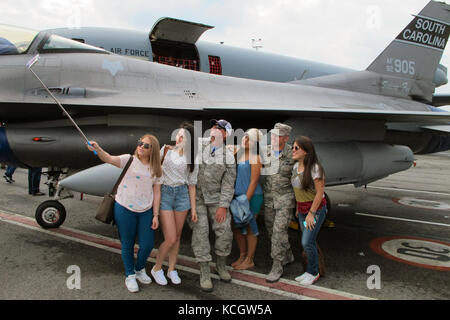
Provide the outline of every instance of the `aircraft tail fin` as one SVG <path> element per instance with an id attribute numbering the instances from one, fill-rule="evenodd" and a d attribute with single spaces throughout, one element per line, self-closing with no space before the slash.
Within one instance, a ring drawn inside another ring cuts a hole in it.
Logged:
<path id="1" fill-rule="evenodd" d="M 408 80 L 415 80 L 417 88 L 411 87 L 412 91 L 410 96 L 416 96 L 421 97 L 426 100 L 430 100 L 435 88 L 433 84 L 435 74 L 447 43 L 450 32 L 450 6 L 443 2 L 430 1 L 426 6 L 397 37 L 372 63 L 366 70 L 380 74 Z"/>
<path id="2" fill-rule="evenodd" d="M 294 83 L 347 90 L 415 100 L 431 104 L 436 86 L 434 82 L 437 69 L 447 43 L 450 32 L 450 6 L 442 2 L 430 1 L 426 6 L 398 36 L 371 64 L 366 70 L 362 71 L 318 77 L 300 81 Z"/>

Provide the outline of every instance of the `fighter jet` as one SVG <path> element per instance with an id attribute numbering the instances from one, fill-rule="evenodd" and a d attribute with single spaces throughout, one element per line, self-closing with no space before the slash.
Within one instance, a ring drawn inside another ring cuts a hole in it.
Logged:
<path id="1" fill-rule="evenodd" d="M 302 80 L 333 74 L 357 71 L 350 69 L 303 59 L 243 48 L 200 40 L 203 33 L 214 28 L 213 26 L 167 17 L 158 19 L 149 32 L 125 29 L 98 27 L 59 28 L 46 30 L 45 31 L 98 47 L 117 54 L 192 70 L 215 74 L 249 79 L 282 82 Z M 439 64 L 434 77 L 434 84 L 439 87 L 448 83 L 447 68 Z M 446 95 L 433 96 L 433 105 L 438 106 L 450 104 L 450 97 Z"/>
<path id="2" fill-rule="evenodd" d="M 450 6 L 440 2 L 430 1 L 427 5 L 366 70 L 318 77 L 287 83 L 242 79 L 193 71 L 122 56 L 46 32 L 30 33 L 11 28 L 1 36 L 16 46 L 17 52 L 0 55 L 0 119 L 7 124 L 0 129 L 0 161 L 25 166 L 49 167 L 53 181 L 57 182 L 63 168 L 75 170 L 99 164 L 98 158 L 88 150 L 76 131 L 38 81 L 24 66 L 38 52 L 41 58 L 33 67 L 34 71 L 57 97 L 89 138 L 96 141 L 111 154 L 131 153 L 139 136 L 146 132 L 155 134 L 162 144 L 170 142 L 171 133 L 183 120 L 204 121 L 214 118 L 226 118 L 236 128 L 246 129 L 252 127 L 270 130 L 276 122 L 285 122 L 293 127 L 292 137 L 302 134 L 312 138 L 327 175 L 327 186 L 351 184 L 361 186 L 412 167 L 414 160 L 413 152 L 432 153 L 450 149 L 450 112 L 440 112 L 431 105 L 435 87 L 434 76 L 447 42 L 450 29 Z M 114 184 L 109 181 L 97 184 L 93 191 L 89 189 L 90 180 L 84 178 L 65 187 L 83 192 L 100 195 Z M 109 176 L 112 182 L 117 176 L 109 168 L 89 168 L 91 180 Z M 61 219 L 47 223 L 46 227 L 60 225 Z M 79 173 L 78 177 L 86 177 L 86 173 Z"/>

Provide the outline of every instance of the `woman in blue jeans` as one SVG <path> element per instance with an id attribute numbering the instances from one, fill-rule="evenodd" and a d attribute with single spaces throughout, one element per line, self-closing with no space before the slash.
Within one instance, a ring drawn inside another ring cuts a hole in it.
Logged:
<path id="1" fill-rule="evenodd" d="M 118 228 L 122 249 L 122 258 L 126 273 L 125 285 L 130 292 L 140 291 L 136 280 L 147 285 L 152 282 L 150 277 L 146 274 L 145 265 L 154 245 L 154 231 L 159 227 L 159 220 L 160 192 L 162 171 L 160 162 L 159 141 L 152 135 L 144 135 L 138 142 L 132 162 L 118 188 L 115 200 L 114 213 L 114 218 Z M 117 156 L 112 156 L 103 150 L 95 141 L 90 141 L 92 147 L 88 146 L 89 150 L 96 150 L 100 159 L 105 162 L 123 169 L 132 156 L 128 154 Z M 138 237 L 139 247 L 136 264 L 134 262 L 134 248 L 136 236 Z"/>
<path id="2" fill-rule="evenodd" d="M 297 161 L 293 168 L 291 182 L 294 190 L 297 203 L 296 217 L 298 218 L 302 233 L 302 245 L 306 253 L 308 260 L 307 268 L 305 273 L 294 279 L 304 285 L 310 285 L 316 282 L 320 278 L 318 251 L 316 243 L 316 239 L 326 216 L 327 211 L 324 191 L 325 181 L 324 171 L 317 157 L 314 146 L 310 138 L 302 136 L 293 141 L 293 159 Z"/>

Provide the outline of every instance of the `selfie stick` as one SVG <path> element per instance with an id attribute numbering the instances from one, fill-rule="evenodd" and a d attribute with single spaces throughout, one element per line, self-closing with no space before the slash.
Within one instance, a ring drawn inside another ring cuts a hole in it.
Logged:
<path id="1" fill-rule="evenodd" d="M 43 82 L 32 69 L 32 66 L 38 61 L 40 57 L 38 53 L 37 55 L 32 58 L 26 65 L 28 69 L 29 69 L 42 85 L 50 96 L 51 96 L 75 127 L 82 136 L 88 145 L 92 147 L 92 146 L 89 141 L 85 135 L 82 131 L 69 114 L 47 87 Z M 97 155 L 97 151 L 93 150 L 94 154 Z"/>

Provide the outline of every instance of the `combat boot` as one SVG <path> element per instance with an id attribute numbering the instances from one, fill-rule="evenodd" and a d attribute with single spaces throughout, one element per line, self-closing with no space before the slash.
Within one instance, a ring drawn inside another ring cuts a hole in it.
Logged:
<path id="1" fill-rule="evenodd" d="M 288 251 L 286 256 L 283 260 L 282 264 L 284 265 L 282 266 L 285 266 L 294 262 L 295 260 L 294 256 L 292 252 L 293 251 L 289 249 L 289 251 Z"/>
<path id="2" fill-rule="evenodd" d="M 211 279 L 209 262 L 200 262 L 200 285 L 202 290 L 206 292 L 212 292 L 213 290 L 213 285 Z"/>
<path id="3" fill-rule="evenodd" d="M 226 267 L 226 261 L 227 257 L 225 256 L 217 256 L 217 260 L 216 267 L 217 273 L 218 273 L 221 280 L 228 283 L 231 282 L 231 277 Z"/>
<path id="4" fill-rule="evenodd" d="M 271 283 L 277 282 L 279 280 L 283 273 L 283 268 L 282 261 L 281 261 L 274 259 L 273 262 L 272 268 L 266 279 L 266 282 Z"/>

